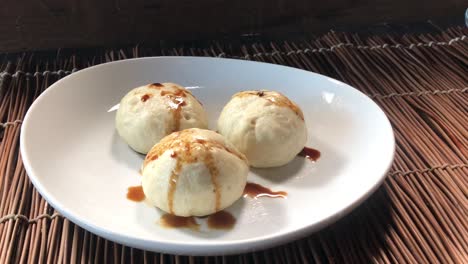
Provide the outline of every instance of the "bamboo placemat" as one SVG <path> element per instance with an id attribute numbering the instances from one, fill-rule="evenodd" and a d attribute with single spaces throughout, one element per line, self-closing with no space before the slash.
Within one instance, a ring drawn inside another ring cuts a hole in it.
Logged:
<path id="1" fill-rule="evenodd" d="M 329 33 L 313 40 L 288 42 L 235 44 L 213 42 L 209 45 L 174 48 L 146 48 L 139 46 L 124 49 L 59 51 L 52 56 L 48 53 L 28 53 L 20 55 L 0 55 L 0 262 L 99 263 L 103 262 L 128 263 L 322 263 L 330 262 L 371 263 L 468 263 L 468 165 L 467 161 L 468 145 L 468 49 L 467 28 L 449 28 L 439 33 L 420 35 L 360 37 L 356 35 L 340 33 Z M 225 257 L 195 257 L 175 256 L 132 249 L 103 239 L 83 230 L 58 214 L 40 196 L 31 184 L 24 170 L 19 153 L 19 134 L 23 117 L 31 103 L 42 91 L 59 79 L 76 70 L 103 62 L 150 55 L 187 55 L 229 57 L 283 64 L 324 74 L 341 80 L 363 91 L 376 101 L 387 114 L 393 126 L 397 143 L 395 160 L 385 181 L 375 194 L 350 214 L 327 228 L 298 241 L 264 251 Z"/>

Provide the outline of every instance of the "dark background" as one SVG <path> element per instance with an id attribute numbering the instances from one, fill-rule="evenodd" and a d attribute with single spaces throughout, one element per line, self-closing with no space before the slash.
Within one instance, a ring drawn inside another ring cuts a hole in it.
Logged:
<path id="1" fill-rule="evenodd" d="M 142 43 L 152 43 L 164 40 L 220 39 L 224 37 L 246 35 L 259 35 L 271 38 L 322 32 L 332 29 L 358 31 L 363 28 L 372 25 L 399 24 L 407 25 L 423 21 L 455 21 L 459 24 L 463 22 L 464 13 L 468 5 L 466 1 L 458 0 L 427 1 L 419 0 L 332 0 L 328 1 L 286 0 L 233 0 L 229 1 L 213 0 L 101 0 L 7 0 L 0 2 L 0 52 L 74 47 L 111 46 Z"/>

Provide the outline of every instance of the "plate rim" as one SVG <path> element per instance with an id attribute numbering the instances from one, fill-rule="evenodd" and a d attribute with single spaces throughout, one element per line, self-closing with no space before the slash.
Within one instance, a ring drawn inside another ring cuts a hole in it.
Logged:
<path id="1" fill-rule="evenodd" d="M 152 57 L 134 58 L 99 64 L 77 71 L 57 81 L 50 86 L 33 101 L 24 117 L 20 132 L 20 151 L 23 164 L 29 178 L 36 189 L 47 202 L 56 210 L 66 218 L 80 227 L 104 238 L 125 245 L 145 250 L 174 254 L 197 255 L 224 255 L 244 253 L 272 247 L 302 238 L 335 222 L 353 210 L 374 193 L 384 180 L 392 165 L 395 153 L 395 140 L 393 128 L 387 116 L 380 106 L 366 94 L 348 84 L 321 74 L 301 69 L 283 65 L 270 63 L 228 58 L 189 56 L 156 56 Z M 291 231 L 284 231 L 267 235 L 233 241 L 203 241 L 203 243 L 175 242 L 164 240 L 151 240 L 124 235 L 107 229 L 101 226 L 97 226 L 76 214 L 72 210 L 67 208 L 51 194 L 36 176 L 26 149 L 26 139 L 30 117 L 36 107 L 50 92 L 60 88 L 60 83 L 76 77 L 81 73 L 94 70 L 100 67 L 106 67 L 115 64 L 158 59 L 171 60 L 196 60 L 231 61 L 237 63 L 265 64 L 269 66 L 284 67 L 297 71 L 302 71 L 338 83 L 346 89 L 351 89 L 359 96 L 364 97 L 367 102 L 374 105 L 383 116 L 383 120 L 389 129 L 391 140 L 390 144 L 391 152 L 381 175 L 373 185 L 355 200 L 329 216 L 313 224 L 301 227 Z"/>

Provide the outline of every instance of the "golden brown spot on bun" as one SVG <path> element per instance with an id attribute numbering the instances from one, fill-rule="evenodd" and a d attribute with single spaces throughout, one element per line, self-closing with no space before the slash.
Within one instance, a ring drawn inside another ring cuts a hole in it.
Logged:
<path id="1" fill-rule="evenodd" d="M 243 91 L 236 94 L 233 97 L 259 96 L 259 97 L 263 98 L 276 105 L 281 107 L 285 107 L 289 108 L 294 112 L 303 120 L 304 120 L 304 116 L 302 111 L 299 107 L 298 105 L 293 102 L 288 98 L 282 94 L 278 92 L 265 90 L 261 90 L 259 91 Z"/>
<path id="2" fill-rule="evenodd" d="M 186 97 L 188 91 L 184 89 L 177 88 L 173 88 L 175 89 L 175 91 L 165 90 L 161 91 L 160 95 L 163 96 L 169 95 L 170 96 L 182 97 Z"/>
<path id="3" fill-rule="evenodd" d="M 179 160 L 180 159 L 186 163 L 192 163 L 203 160 L 206 152 L 205 147 L 210 151 L 214 149 L 221 149 L 227 151 L 242 160 L 247 161 L 244 155 L 236 150 L 227 146 L 221 142 L 205 138 L 195 133 L 196 129 L 185 129 L 185 130 L 174 132 L 164 138 L 147 153 L 143 166 L 144 167 L 150 162 L 156 159 L 164 153 L 169 150 L 173 151 Z"/>

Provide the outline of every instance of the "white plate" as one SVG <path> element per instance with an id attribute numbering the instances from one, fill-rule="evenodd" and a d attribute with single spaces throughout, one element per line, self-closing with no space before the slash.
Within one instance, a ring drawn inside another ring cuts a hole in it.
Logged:
<path id="1" fill-rule="evenodd" d="M 85 69 L 64 78 L 51 86 L 33 103 L 26 116 L 21 131 L 21 153 L 29 177 L 42 196 L 58 211 L 78 225 L 105 238 L 130 246 L 148 250 L 178 254 L 208 255 L 238 253 L 272 246 L 302 237 L 333 222 L 348 212 L 372 193 L 384 178 L 393 158 L 394 139 L 390 123 L 385 115 L 375 103 L 356 89 L 333 79 L 309 72 L 277 65 L 228 59 L 185 57 L 162 57 L 135 59 L 109 63 Z M 215 231 L 204 228 L 199 232 L 182 229 L 165 229 L 156 224 L 162 212 L 143 203 L 136 203 L 126 199 L 127 187 L 140 184 L 139 168 L 144 157 L 132 151 L 116 134 L 114 126 L 115 111 L 108 112 L 131 88 L 153 82 L 174 82 L 189 87 L 195 87 L 192 92 L 202 101 L 209 114 L 210 127 L 215 129 L 216 120 L 223 106 L 236 91 L 265 88 L 280 91 L 299 104 L 304 113 L 309 133 L 308 145 L 321 151 L 323 156 L 315 163 L 298 157 L 288 165 L 277 169 L 252 170 L 248 180 L 277 190 L 288 191 L 287 199 L 262 198 L 258 199 L 242 198 L 228 209 L 237 219 L 235 227 L 228 231 Z"/>

